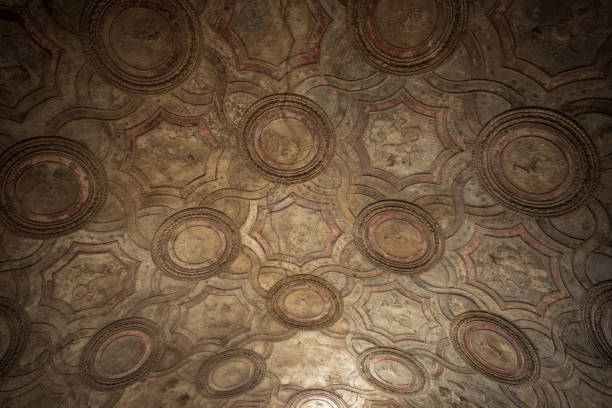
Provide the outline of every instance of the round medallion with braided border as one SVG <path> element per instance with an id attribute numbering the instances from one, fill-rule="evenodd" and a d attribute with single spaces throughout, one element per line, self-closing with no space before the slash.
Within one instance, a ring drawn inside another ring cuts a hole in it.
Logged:
<path id="1" fill-rule="evenodd" d="M 347 25 L 351 28 L 358 47 L 367 60 L 377 68 L 383 71 L 399 75 L 415 74 L 430 70 L 446 60 L 456 49 L 468 20 L 468 0 L 348 0 L 346 9 Z"/>
<path id="2" fill-rule="evenodd" d="M 514 109 L 504 112 L 490 120 L 481 131 L 474 150 L 474 164 L 481 181 L 490 194 L 507 208 L 520 213 L 541 217 L 556 217 L 576 210 L 590 197 L 596 188 L 599 180 L 599 166 L 596 149 L 589 137 L 579 124 L 563 114 L 549 109 L 532 107 Z"/>
<path id="3" fill-rule="evenodd" d="M 612 280 L 608 280 L 597 284 L 589 289 L 584 295 L 582 301 L 582 321 L 586 332 L 593 346 L 599 351 L 602 356 L 608 360 L 608 364 L 612 364 Z"/>
<path id="4" fill-rule="evenodd" d="M 189 280 L 206 279 L 219 273 L 238 256 L 241 246 L 241 241 L 238 226 L 228 217 L 219 211 L 209 208 L 200 207 L 182 210 L 165 220 L 159 227 L 154 235 L 151 248 L 152 258 L 155 264 L 164 272 L 176 279 Z"/>
<path id="5" fill-rule="evenodd" d="M 289 400 L 285 406 L 285 408 L 307 408 L 311 407 L 324 408 L 348 408 L 348 406 L 342 398 L 331 392 L 323 390 L 313 389 L 315 390 L 308 390 L 298 393 Z"/>
<path id="6" fill-rule="evenodd" d="M 285 327 L 307 330 L 319 330 L 333 325 L 343 314 L 343 300 L 337 289 L 324 279 L 311 275 L 301 274 L 291 276 L 278 281 L 269 291 L 266 297 L 266 306 L 269 314 Z"/>
<path id="7" fill-rule="evenodd" d="M 0 332 L 2 341 L 0 343 L 0 379 L 10 372 L 17 363 L 23 354 L 28 342 L 29 320 L 25 312 L 16 302 L 11 299 L 0 296 Z"/>
<path id="8" fill-rule="evenodd" d="M 89 54 L 99 73 L 111 83 L 124 90 L 137 93 L 159 93 L 168 91 L 183 82 L 190 75 L 198 60 L 202 31 L 197 15 L 190 2 L 186 0 L 144 0 L 136 2 L 129 0 L 89 0 L 84 8 L 80 20 L 80 30 L 83 47 Z"/>
<path id="9" fill-rule="evenodd" d="M 246 113 L 240 125 L 240 133 L 238 137 L 238 143 L 241 153 L 249 164 L 263 176 L 271 181 L 286 184 L 300 183 L 312 179 L 323 171 L 332 159 L 335 151 L 335 131 L 325 112 L 317 104 L 304 96 L 293 94 L 277 94 L 263 98 L 251 106 Z"/>
<path id="10" fill-rule="evenodd" d="M 401 200 L 383 200 L 369 205 L 360 212 L 356 219 L 353 230 L 357 248 L 370 260 L 377 265 L 394 272 L 403 273 L 412 273 L 421 272 L 430 268 L 437 262 L 443 251 L 443 243 L 439 225 L 433 217 L 419 206 Z"/>
<path id="11" fill-rule="evenodd" d="M 0 204 L 0 220 L 11 229 L 21 235 L 40 239 L 57 237 L 77 230 L 90 221 L 105 203 L 107 191 L 107 179 L 104 167 L 100 160 L 82 144 L 62 137 L 37 137 L 22 141 L 10 147 L 0 155 Z"/>

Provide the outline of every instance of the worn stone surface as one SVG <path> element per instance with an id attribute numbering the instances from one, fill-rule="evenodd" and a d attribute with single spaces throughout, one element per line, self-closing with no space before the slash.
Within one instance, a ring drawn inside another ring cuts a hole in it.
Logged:
<path id="1" fill-rule="evenodd" d="M 612 1 L 603 0 L 0 0 L 0 408 L 164 408 L 609 408 L 612 404 Z"/>

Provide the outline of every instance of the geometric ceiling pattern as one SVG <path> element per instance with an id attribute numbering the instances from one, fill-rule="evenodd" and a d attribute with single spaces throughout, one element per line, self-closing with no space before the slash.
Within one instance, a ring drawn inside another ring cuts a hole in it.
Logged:
<path id="1" fill-rule="evenodd" d="M 610 0 L 222 0 L 1 0 L 0 17 L 0 407 L 101 408 L 147 407 L 274 408 L 604 408 L 612 406 L 612 7 Z"/>

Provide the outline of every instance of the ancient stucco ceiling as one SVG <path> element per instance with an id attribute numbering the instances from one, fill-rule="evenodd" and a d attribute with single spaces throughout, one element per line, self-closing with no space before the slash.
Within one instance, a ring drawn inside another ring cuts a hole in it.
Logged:
<path id="1" fill-rule="evenodd" d="M 0 0 L 0 407 L 383 408 L 608 408 L 612 406 L 612 85 L 612 0 Z"/>

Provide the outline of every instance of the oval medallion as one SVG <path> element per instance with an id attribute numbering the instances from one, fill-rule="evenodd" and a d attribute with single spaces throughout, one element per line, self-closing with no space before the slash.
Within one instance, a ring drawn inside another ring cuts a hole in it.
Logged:
<path id="1" fill-rule="evenodd" d="M 382 347 L 376 347 L 365 351 L 359 356 L 358 367 L 361 375 L 370 383 L 377 388 L 385 391 L 400 394 L 413 394 L 423 389 L 428 381 L 428 375 L 423 365 L 411 355 L 398 349 Z"/>
<path id="2" fill-rule="evenodd" d="M 112 323 L 99 331 L 93 336 L 86 346 L 82 356 L 80 366 L 82 379 L 94 388 L 104 390 L 128 386 L 138 381 L 147 375 L 160 359 L 163 351 L 163 339 L 161 329 L 154 323 L 144 318 L 127 318 Z"/>
<path id="3" fill-rule="evenodd" d="M 88 1 L 81 16 L 80 24 L 84 50 L 88 51 L 99 72 L 114 85 L 128 91 L 142 93 L 157 93 L 167 91 L 184 81 L 197 63 L 200 44 L 201 27 L 197 16 L 190 3 L 185 0 L 145 0 L 136 2 L 129 0 Z"/>
<path id="4" fill-rule="evenodd" d="M 215 355 L 208 359 L 202 366 L 197 374 L 198 387 L 201 393 L 210 398 L 228 398 L 242 394 L 251 390 L 259 385 L 265 376 L 266 370 L 265 362 L 262 356 L 253 351 L 245 349 L 230 349 Z"/>
<path id="5" fill-rule="evenodd" d="M 21 307 L 11 299 L 4 297 L 0 297 L 0 379 L 2 379 L 17 363 L 21 357 L 26 347 L 28 340 L 28 333 L 29 319 Z"/>
<path id="6" fill-rule="evenodd" d="M 155 233 L 152 244 L 152 258 L 156 265 L 164 272 L 175 278 L 188 280 L 195 279 L 206 279 L 218 273 L 227 265 L 235 260 L 241 248 L 240 236 L 238 228 L 232 220 L 224 214 L 213 209 L 205 208 L 194 208 L 181 211 L 173 215 L 164 221 Z"/>
<path id="7" fill-rule="evenodd" d="M 451 326 L 451 340 L 455 349 L 462 358 L 479 372 L 491 379 L 504 384 L 519 386 L 528 384 L 536 380 L 539 375 L 539 362 L 535 348 L 528 338 L 515 326 L 508 321 L 496 315 L 485 312 L 466 312 L 455 317 Z"/>
<path id="8" fill-rule="evenodd" d="M 609 364 L 612 363 L 612 281 L 604 281 L 590 288 L 585 294 L 582 301 L 582 321 L 589 338 L 596 349 L 607 359 Z"/>
<path id="9" fill-rule="evenodd" d="M 323 390 L 307 390 L 297 394 L 288 401 L 285 407 L 288 408 L 348 408 L 348 406 L 344 401 L 344 400 L 334 393 Z"/>
<path id="10" fill-rule="evenodd" d="M 491 195 L 506 207 L 518 212 L 534 216 L 547 217 L 558 216 L 572 211 L 581 206 L 596 188 L 598 177 L 598 161 L 596 151 L 590 139 L 583 129 L 571 119 L 555 111 L 538 108 L 519 108 L 502 113 L 493 119 L 481 130 L 474 154 L 474 161 L 481 180 Z"/>
<path id="11" fill-rule="evenodd" d="M 332 325 L 341 317 L 343 309 L 343 303 L 341 295 L 332 285 L 322 278 L 310 275 L 294 275 L 278 281 L 270 290 L 266 297 L 266 306 L 269 314 L 286 327 L 311 330 L 321 329 Z"/>
<path id="12" fill-rule="evenodd" d="M 288 94 L 270 95 L 249 108 L 241 124 L 241 130 L 238 140 L 239 147 L 246 160 L 263 176 L 272 181 L 286 184 L 299 183 L 314 178 L 327 166 L 334 154 L 335 139 L 334 130 L 324 111 L 309 99 L 299 95 Z"/>
<path id="13" fill-rule="evenodd" d="M 365 58 L 379 69 L 390 73 L 402 75 L 419 73 L 433 68 L 448 58 L 456 48 L 468 19 L 468 2 L 464 0 L 349 0 L 347 6 L 347 23 L 352 29 L 357 43 Z"/>
<path id="14" fill-rule="evenodd" d="M 60 236 L 77 230 L 93 218 L 105 202 L 107 191 L 107 180 L 104 166 L 96 156 L 80 143 L 60 137 L 37 137 L 20 142 L 5 150 L 0 157 L 0 180 L 2 184 L 1 195 L 0 219 L 10 228 L 18 234 L 35 238 L 50 238 Z"/>
<path id="15" fill-rule="evenodd" d="M 439 258 L 442 252 L 443 246 L 440 229 L 436 221 L 426 211 L 415 205 L 407 202 L 395 200 L 386 200 L 371 204 L 363 209 L 358 216 L 354 225 L 354 234 L 357 246 L 361 252 L 373 262 L 380 266 L 395 272 L 406 273 L 421 272 L 431 267 Z"/>

